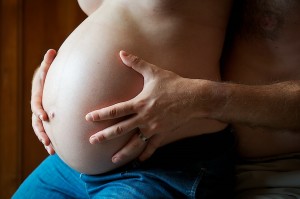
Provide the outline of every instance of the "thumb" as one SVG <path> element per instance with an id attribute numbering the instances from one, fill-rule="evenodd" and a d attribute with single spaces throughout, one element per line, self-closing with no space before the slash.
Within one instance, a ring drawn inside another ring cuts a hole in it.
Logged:
<path id="1" fill-rule="evenodd" d="M 135 70 L 136 71 L 141 74 L 145 77 L 149 77 L 149 75 L 152 75 L 157 68 L 158 67 L 154 65 L 149 63 L 142 59 L 134 55 L 128 53 L 124 51 L 120 51 L 120 57 L 123 63 L 128 66 Z"/>

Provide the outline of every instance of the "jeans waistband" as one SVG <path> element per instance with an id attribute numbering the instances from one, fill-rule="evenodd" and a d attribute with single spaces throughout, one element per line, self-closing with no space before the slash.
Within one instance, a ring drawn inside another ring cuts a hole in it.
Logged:
<path id="1" fill-rule="evenodd" d="M 215 161 L 222 160 L 227 157 L 229 159 L 234 157 L 234 151 L 236 142 L 235 137 L 230 127 L 228 127 L 223 130 L 218 132 L 212 133 L 194 137 L 184 139 L 167 145 L 156 150 L 156 152 L 147 160 L 143 162 L 139 162 L 138 160 L 134 160 L 126 165 L 113 171 L 114 172 L 122 172 L 128 170 L 142 168 L 167 168 L 182 168 L 193 167 L 200 163 L 208 162 L 212 160 Z"/>
<path id="2" fill-rule="evenodd" d="M 288 154 L 284 154 L 275 156 L 266 157 L 256 158 L 245 158 L 238 156 L 237 157 L 237 163 L 240 164 L 255 163 L 268 162 L 280 160 L 295 159 L 300 159 L 300 153 L 292 153 Z"/>
<path id="3" fill-rule="evenodd" d="M 153 157 L 168 158 L 189 158 L 209 159 L 214 157 L 227 151 L 232 149 L 235 145 L 235 137 L 232 131 L 230 125 L 226 128 L 218 132 L 206 134 L 199 136 L 184 139 L 167 145 L 157 150 L 153 156 Z"/>

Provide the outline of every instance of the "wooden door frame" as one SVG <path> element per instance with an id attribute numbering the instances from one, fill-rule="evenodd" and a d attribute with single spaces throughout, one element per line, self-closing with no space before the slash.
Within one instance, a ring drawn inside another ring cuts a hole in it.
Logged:
<path id="1" fill-rule="evenodd" d="M 21 107 L 22 97 L 22 91 L 20 85 L 22 81 L 22 69 L 21 62 L 22 58 L 21 47 L 20 48 L 21 42 L 22 26 L 20 18 L 22 15 L 22 0 L 2 0 L 0 6 L 0 26 L 1 30 L 0 37 L 0 85 L 0 112 L 1 110 L 0 119 L 0 156 L 1 160 L 0 169 L 0 194 L 1 198 L 9 198 L 17 187 L 21 179 L 20 170 L 21 161 L 20 144 L 22 133 L 21 134 L 22 122 L 22 111 Z"/>
<path id="2" fill-rule="evenodd" d="M 32 129 L 31 122 L 31 118 L 30 101 L 32 76 L 34 71 L 40 63 L 44 54 L 48 48 L 53 48 L 57 49 L 65 39 L 86 16 L 80 9 L 76 1 L 72 0 L 43 0 L 39 1 L 33 0 L 0 0 L 0 188 L 0 198 L 9 199 L 21 183 L 28 175 L 47 155 L 46 151 L 36 137 Z"/>

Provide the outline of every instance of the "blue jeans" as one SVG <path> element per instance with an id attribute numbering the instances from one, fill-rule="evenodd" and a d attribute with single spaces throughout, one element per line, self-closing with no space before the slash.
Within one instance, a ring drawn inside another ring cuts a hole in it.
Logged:
<path id="1" fill-rule="evenodd" d="M 170 144 L 161 148 L 148 160 L 144 162 L 133 161 L 129 164 L 107 173 L 98 175 L 87 175 L 79 173 L 68 166 L 56 155 L 50 156 L 43 161 L 23 183 L 14 195 L 12 199 L 25 199 L 29 198 L 36 199 L 41 199 L 45 198 L 49 199 L 74 198 L 78 199 L 85 198 L 114 198 L 146 199 L 161 198 L 165 199 L 172 198 L 233 198 L 234 174 L 234 137 L 228 128 L 223 131 L 194 138 L 187 139 Z"/>

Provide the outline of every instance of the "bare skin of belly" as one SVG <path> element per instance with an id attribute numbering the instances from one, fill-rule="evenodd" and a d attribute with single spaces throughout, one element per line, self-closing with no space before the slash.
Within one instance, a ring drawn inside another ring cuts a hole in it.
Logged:
<path id="1" fill-rule="evenodd" d="M 244 23 L 238 31 L 230 50 L 225 66 L 225 80 L 235 81 L 234 82 L 252 85 L 263 85 L 292 80 L 300 80 L 300 69 L 299 65 L 300 61 L 300 41 L 299 37 L 300 33 L 300 15 L 298 11 L 300 6 L 298 1 L 251 1 L 244 1 L 246 6 L 241 8 L 241 12 L 246 14 L 240 17 L 242 23 Z M 299 130 L 269 128 L 265 127 L 252 126 L 241 124 L 233 124 L 238 138 L 238 148 L 241 156 L 251 158 L 274 156 L 300 152 L 300 134 Z M 269 117 L 273 117 L 271 109 Z M 250 14 L 255 12 L 255 16 Z"/>
<path id="2" fill-rule="evenodd" d="M 92 123 L 85 120 L 85 116 L 88 112 L 119 102 L 133 98 L 142 90 L 143 82 L 142 76 L 122 64 L 118 54 L 120 50 L 125 50 L 142 57 L 160 66 L 170 66 L 165 68 L 185 77 L 192 78 L 201 78 L 215 80 L 220 80 L 219 60 L 223 43 L 231 1 L 214 1 L 208 0 L 199 2 L 189 1 L 180 4 L 169 10 L 170 5 L 178 5 L 171 1 L 165 1 L 157 5 L 153 2 L 161 1 L 149 1 L 150 7 L 138 1 L 134 4 L 124 4 L 124 1 L 104 1 L 66 40 L 59 50 L 56 58 L 49 69 L 45 83 L 43 94 L 43 107 L 50 116 L 49 122 L 42 123 L 57 154 L 70 166 L 80 172 L 90 174 L 100 174 L 111 170 L 122 165 L 112 163 L 111 158 L 128 140 L 136 131 L 130 134 L 106 143 L 93 145 L 89 143 L 89 136 L 118 121 Z M 191 123 L 191 129 L 204 133 L 215 132 L 225 128 L 226 124 L 211 120 L 203 120 Z M 135 158 L 141 151 L 136 151 L 128 161 Z M 213 15 L 208 11 L 210 6 L 217 15 Z"/>

